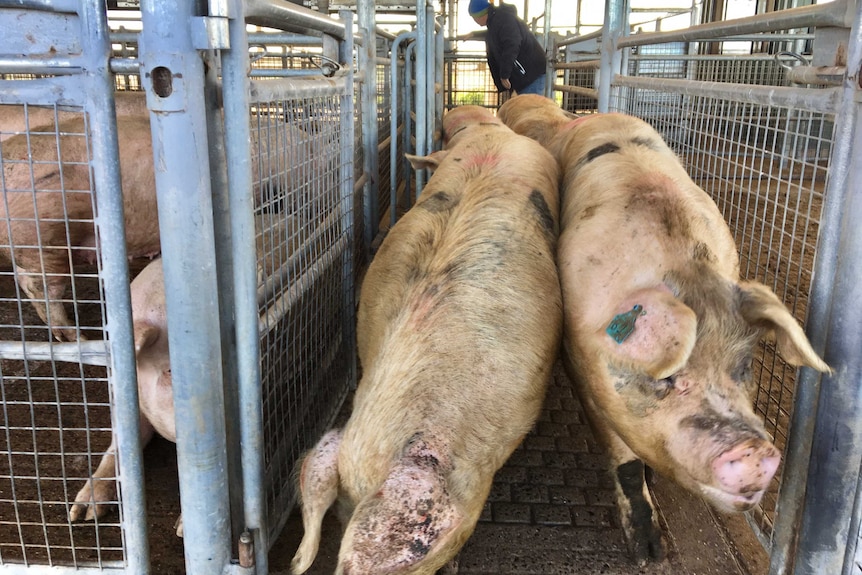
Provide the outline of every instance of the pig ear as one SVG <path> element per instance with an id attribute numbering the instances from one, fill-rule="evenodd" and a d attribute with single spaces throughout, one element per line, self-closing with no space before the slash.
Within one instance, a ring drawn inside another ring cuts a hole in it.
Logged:
<path id="1" fill-rule="evenodd" d="M 444 550 L 452 551 L 464 541 L 456 541 L 456 534 L 462 532 L 459 528 L 465 516 L 453 503 L 446 487 L 445 477 L 436 466 L 422 464 L 415 459 L 405 458 L 395 466 L 379 490 L 365 499 L 357 506 L 345 531 L 339 555 L 339 573 L 354 573 L 395 574 L 411 572 L 420 564 L 431 562 Z"/>
<path id="2" fill-rule="evenodd" d="M 688 360 L 696 341 L 697 321 L 696 314 L 678 299 L 664 286 L 636 291 L 624 299 L 613 316 L 608 318 L 598 335 L 606 354 L 617 366 L 644 373 L 657 380 L 666 378 L 682 369 Z"/>
<path id="3" fill-rule="evenodd" d="M 831 369 L 815 352 L 799 324 L 775 294 L 764 285 L 756 282 L 741 282 L 739 286 L 740 292 L 740 313 L 750 325 L 772 332 L 775 338 L 779 351 L 786 361 L 794 365 L 807 365 L 819 371 L 831 373 Z"/>
<path id="4" fill-rule="evenodd" d="M 410 162 L 414 169 L 428 169 L 432 171 L 436 170 L 439 165 L 445 158 L 449 152 L 445 150 L 441 150 L 432 153 L 426 156 L 418 156 L 409 154 L 405 154 L 405 156 Z"/>
<path id="5" fill-rule="evenodd" d="M 133 330 L 134 336 L 135 352 L 138 353 L 155 342 L 159 336 L 160 330 L 158 327 L 149 322 L 140 320 L 134 322 Z"/>

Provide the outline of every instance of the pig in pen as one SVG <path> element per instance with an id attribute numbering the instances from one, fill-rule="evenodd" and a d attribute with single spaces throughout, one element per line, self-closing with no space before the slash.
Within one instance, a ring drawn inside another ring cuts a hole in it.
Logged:
<path id="1" fill-rule="evenodd" d="M 362 287 L 358 319 L 359 354 L 363 372 L 350 419 L 343 429 L 330 431 L 305 458 L 299 478 L 305 534 L 292 564 L 294 573 L 305 573 L 318 553 L 323 515 L 336 498 L 345 528 L 336 573 L 433 573 L 451 560 L 472 532 L 490 489 L 493 476 L 535 421 L 556 354 L 560 332 L 559 286 L 553 259 L 556 237 L 558 172 L 552 158 L 538 145 L 509 131 L 482 108 L 466 105 L 443 116 L 448 149 L 418 160 L 437 167 L 416 205 L 391 230 L 370 267 Z"/>
<path id="2" fill-rule="evenodd" d="M 500 114 L 516 124 L 519 111 L 533 118 L 531 130 L 541 118 L 534 110 L 546 107 L 545 139 L 562 166 L 565 198 L 561 216 L 562 230 L 558 257 L 566 318 L 565 356 L 596 434 L 610 452 L 623 528 L 632 555 L 638 562 L 663 558 L 665 552 L 655 511 L 644 481 L 645 464 L 671 478 L 724 511 L 744 511 L 759 503 L 777 470 L 780 456 L 751 407 L 756 390 L 751 367 L 754 345 L 765 335 L 774 334 L 785 360 L 829 372 L 829 368 L 814 352 L 793 316 L 767 287 L 756 282 L 738 282 L 738 257 L 733 239 L 714 202 L 691 182 L 676 158 L 654 130 L 638 118 L 618 114 L 598 115 L 561 123 L 554 102 L 534 98 L 535 109 L 519 97 L 505 104 Z"/>

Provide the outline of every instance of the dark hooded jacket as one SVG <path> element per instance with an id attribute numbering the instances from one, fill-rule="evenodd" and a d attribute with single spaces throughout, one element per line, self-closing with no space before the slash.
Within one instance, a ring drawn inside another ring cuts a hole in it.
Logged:
<path id="1" fill-rule="evenodd" d="M 502 3 L 498 6 L 491 5 L 488 9 L 486 44 L 488 64 L 495 84 L 499 91 L 505 90 L 500 79 L 508 78 L 513 89 L 518 92 L 546 73 L 546 58 L 542 47 L 523 21 L 517 17 L 516 7 Z"/>

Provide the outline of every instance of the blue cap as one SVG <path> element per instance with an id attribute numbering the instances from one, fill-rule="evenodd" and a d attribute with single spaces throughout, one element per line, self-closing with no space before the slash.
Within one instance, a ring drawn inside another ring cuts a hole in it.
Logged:
<path id="1" fill-rule="evenodd" d="M 471 17 L 476 18 L 483 16 L 487 13 L 488 8 L 490 4 L 488 0 L 470 0 L 469 4 L 468 11 Z"/>

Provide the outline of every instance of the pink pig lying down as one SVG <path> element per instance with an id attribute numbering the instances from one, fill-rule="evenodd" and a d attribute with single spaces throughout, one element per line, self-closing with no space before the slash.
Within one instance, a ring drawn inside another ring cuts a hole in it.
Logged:
<path id="1" fill-rule="evenodd" d="M 658 522 L 644 478 L 645 464 L 699 495 L 722 511 L 745 511 L 758 503 L 770 484 L 781 458 L 751 405 L 758 385 L 751 374 L 755 345 L 765 336 L 773 335 L 785 360 L 826 372 L 830 370 L 812 348 L 799 324 L 773 292 L 760 283 L 739 280 L 737 248 L 723 217 L 710 197 L 693 183 L 672 151 L 652 127 L 636 118 L 620 114 L 599 114 L 560 125 L 553 118 L 547 126 L 555 135 L 548 146 L 562 168 L 563 190 L 560 237 L 557 257 L 564 302 L 564 351 L 565 359 L 597 438 L 609 450 L 623 527 L 632 555 L 639 562 L 662 558 L 665 553 Z"/>
<path id="2" fill-rule="evenodd" d="M 132 282 L 130 286 L 139 397 L 141 442 L 144 447 L 150 440 L 155 432 L 172 442 L 176 441 L 173 399 L 162 262 L 158 257 L 145 267 Z M 110 445 L 93 476 L 79 491 L 70 510 L 70 521 L 87 520 L 103 516 L 111 503 L 117 500 L 115 473 L 116 444 L 114 436 Z M 177 522 L 178 535 L 182 535 L 182 519 Z"/>
<path id="3" fill-rule="evenodd" d="M 462 107 L 444 116 L 444 131 L 451 136 L 448 149 L 415 161 L 437 168 L 415 206 L 391 230 L 369 268 L 361 290 L 357 332 L 363 375 L 355 396 L 352 415 L 344 428 L 328 432 L 303 460 L 299 480 L 305 534 L 291 565 L 294 573 L 305 573 L 317 555 L 323 515 L 336 500 L 344 528 L 336 573 L 341 575 L 386 574 L 433 574 L 455 556 L 475 528 L 496 473 L 534 423 L 539 412 L 560 341 L 562 324 L 559 284 L 554 260 L 558 198 L 558 173 L 555 161 L 538 143 L 516 135 L 478 107 Z"/>

